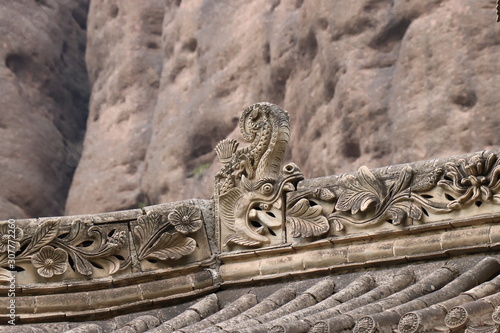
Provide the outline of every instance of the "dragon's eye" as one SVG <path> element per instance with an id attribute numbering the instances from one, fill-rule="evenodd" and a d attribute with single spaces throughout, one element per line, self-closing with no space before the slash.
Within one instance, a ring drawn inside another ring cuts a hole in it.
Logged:
<path id="1" fill-rule="evenodd" d="M 269 183 L 265 183 L 261 188 L 261 190 L 264 194 L 268 194 L 272 193 L 274 188 L 273 184 Z"/>

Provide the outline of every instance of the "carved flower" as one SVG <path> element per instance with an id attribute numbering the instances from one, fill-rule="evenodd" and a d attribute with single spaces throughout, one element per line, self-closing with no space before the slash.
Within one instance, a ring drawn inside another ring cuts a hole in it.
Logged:
<path id="1" fill-rule="evenodd" d="M 500 166 L 496 154 L 491 154 L 486 157 L 482 154 L 473 156 L 469 161 L 463 159 L 459 160 L 457 164 L 453 163 L 448 163 L 445 165 L 446 171 L 444 179 L 437 184 L 446 188 L 459 195 L 459 197 L 451 202 L 448 206 L 453 209 L 460 208 L 462 205 L 477 201 L 489 202 L 493 199 L 496 203 L 500 203 L 500 197 L 492 194 L 500 188 Z"/>
<path id="2" fill-rule="evenodd" d="M 183 234 L 187 234 L 192 233 L 197 231 L 201 228 L 202 224 L 202 217 L 200 209 L 195 207 L 189 206 L 180 206 L 175 209 L 168 215 L 168 219 L 178 232 Z"/>
<path id="3" fill-rule="evenodd" d="M 50 246 L 44 246 L 39 252 L 32 256 L 31 260 L 33 265 L 37 270 L 38 274 L 43 277 L 50 278 L 55 275 L 61 275 L 66 271 L 67 267 L 67 260 L 68 256 L 67 252 L 61 249 L 55 249 Z"/>
<path id="4" fill-rule="evenodd" d="M 20 245 L 19 241 L 23 238 L 23 230 L 17 227 L 13 229 L 10 227 L 9 222 L 5 222 L 0 224 L 0 253 L 6 253 L 9 248 L 9 244 L 14 246 L 14 253 L 19 249 Z"/>

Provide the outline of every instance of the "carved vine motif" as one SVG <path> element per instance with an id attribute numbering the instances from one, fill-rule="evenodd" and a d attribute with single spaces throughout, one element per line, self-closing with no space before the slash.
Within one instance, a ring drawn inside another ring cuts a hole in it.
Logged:
<path id="1" fill-rule="evenodd" d="M 417 206 L 412 204 L 415 198 L 415 194 L 411 197 L 410 193 L 411 189 L 410 185 L 413 172 L 410 166 L 406 166 L 401 172 L 399 177 L 392 184 L 388 186 L 374 176 L 367 167 L 361 167 L 358 172 L 357 176 L 350 175 L 346 177 L 346 188 L 341 194 L 335 206 L 336 211 L 328 216 L 328 219 L 334 223 L 338 229 L 343 229 L 343 221 L 347 221 L 355 224 L 374 224 L 383 221 L 388 221 L 395 225 L 399 225 L 408 217 L 416 220 L 420 220 L 422 216 L 422 209 Z M 366 212 L 369 208 L 373 208 L 373 213 L 368 215 L 366 218 L 356 219 L 351 217 L 361 212 Z M 344 215 L 343 212 L 350 212 L 350 215 Z"/>
<path id="2" fill-rule="evenodd" d="M 60 227 L 60 221 L 50 220 L 40 224 L 31 235 L 23 238 L 24 233 L 21 228 L 16 228 L 15 250 L 16 254 L 15 259 L 17 265 L 29 263 L 35 267 L 37 272 L 41 277 L 48 278 L 65 273 L 70 266 L 78 273 L 85 276 L 92 275 L 96 267 L 106 268 L 109 274 L 115 274 L 121 267 L 120 259 L 116 256 L 125 243 L 126 232 L 122 231 L 106 233 L 101 227 L 87 225 L 80 220 L 74 220 L 68 233 L 62 231 Z M 0 266 L 6 266 L 7 262 L 5 254 L 8 250 L 1 247 L 0 252 Z M 7 223 L 0 224 L 0 232 L 4 233 Z M 71 258 L 71 265 L 68 263 Z"/>
<path id="3" fill-rule="evenodd" d="M 239 122 L 241 133 L 244 139 L 251 144 L 247 147 L 238 149 L 238 143 L 234 140 L 223 140 L 215 148 L 218 158 L 223 165 L 215 180 L 215 197 L 218 211 L 220 243 L 222 247 L 237 245 L 244 247 L 259 247 L 282 242 L 281 234 L 283 227 L 283 192 L 296 190 L 294 184 L 303 178 L 299 168 L 293 164 L 289 164 L 281 169 L 289 137 L 289 121 L 288 114 L 277 106 L 267 103 L 258 103 L 247 108 L 243 113 Z"/>
<path id="4" fill-rule="evenodd" d="M 133 235 L 138 247 L 137 255 L 139 260 L 149 259 L 160 260 L 176 260 L 193 253 L 196 248 L 196 241 L 192 238 L 184 236 L 197 231 L 202 227 L 203 222 L 201 212 L 199 208 L 190 206 L 179 206 L 169 213 L 167 221 L 162 224 L 162 216 L 156 212 L 151 212 L 138 218 L 138 224 L 133 230 Z"/>
<path id="5" fill-rule="evenodd" d="M 418 221 L 428 214 L 446 214 L 455 210 L 464 209 L 473 204 L 479 206 L 484 202 L 500 204 L 500 194 L 497 194 L 500 189 L 500 160 L 495 153 L 482 152 L 467 159 L 446 163 L 443 168 L 437 166 L 426 172 L 425 176 L 416 177 L 414 170 L 408 165 L 401 169 L 395 177 L 386 177 L 376 176 L 366 167 L 361 167 L 356 174 L 347 175 L 340 178 L 333 188 L 317 188 L 311 191 L 290 194 L 287 209 L 287 226 L 290 230 L 292 237 L 305 237 L 326 235 L 330 231 L 323 221 L 324 216 L 335 232 L 343 231 L 346 225 L 364 227 L 389 223 L 395 226 L 402 225 L 409 220 Z M 426 193 L 438 187 L 442 189 L 442 197 L 435 197 Z M 306 232 L 314 226 L 316 233 Z"/>

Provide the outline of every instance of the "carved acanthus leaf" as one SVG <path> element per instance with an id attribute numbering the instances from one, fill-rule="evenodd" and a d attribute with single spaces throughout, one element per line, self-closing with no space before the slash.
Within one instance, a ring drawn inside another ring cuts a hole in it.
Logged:
<path id="1" fill-rule="evenodd" d="M 232 243 L 243 246 L 248 247 L 256 247 L 261 245 L 261 242 L 252 240 L 244 237 L 237 234 L 230 234 L 226 239 L 224 245 L 225 246 Z"/>
<path id="2" fill-rule="evenodd" d="M 357 177 L 350 175 L 346 176 L 346 188 L 339 198 L 335 207 L 339 211 L 351 211 L 352 214 L 356 214 L 360 211 L 362 212 L 368 209 L 369 206 L 379 204 L 384 197 L 385 197 L 386 191 L 385 185 L 374 176 L 367 167 L 363 166 L 359 169 Z"/>
<path id="3" fill-rule="evenodd" d="M 157 212 L 150 212 L 146 215 L 139 217 L 137 221 L 138 225 L 134 227 L 133 232 L 134 238 L 138 247 L 138 260 L 148 259 L 169 260 L 176 260 L 193 253 L 196 248 L 196 241 L 192 238 L 184 236 L 187 234 L 197 232 L 201 227 L 203 222 L 201 212 L 199 208 L 192 206 L 178 206 L 169 212 L 167 221 L 162 223 L 162 215 Z"/>
<path id="4" fill-rule="evenodd" d="M 133 233 L 138 243 L 142 245 L 147 243 L 148 239 L 154 235 L 155 231 L 159 229 L 161 222 L 161 215 L 156 212 L 152 212 L 147 215 L 140 216 L 137 221 L 138 225 L 133 229 Z"/>
<path id="5" fill-rule="evenodd" d="M 161 235 L 153 245 L 143 254 L 143 258 L 150 259 L 168 260 L 169 259 L 173 260 L 177 260 L 184 256 L 188 255 L 194 252 L 196 244 L 195 240 L 189 237 L 186 237 L 179 233 L 170 233 L 166 232 Z"/>
<path id="6" fill-rule="evenodd" d="M 377 223 L 386 220 L 395 225 L 401 224 L 408 216 L 418 219 L 422 216 L 421 210 L 417 207 L 413 207 L 410 195 L 410 185 L 412 177 L 412 170 L 410 166 L 406 166 L 401 172 L 398 178 L 387 187 L 384 182 L 375 177 L 367 167 L 362 166 L 359 170 L 356 176 L 350 175 L 346 176 L 345 181 L 345 187 L 338 200 L 335 206 L 336 211 L 327 217 L 337 225 L 344 221 L 355 224 L 368 224 Z M 368 217 L 357 219 L 353 216 L 361 212 L 366 212 Z M 349 216 L 343 212 L 350 212 Z"/>
<path id="7" fill-rule="evenodd" d="M 52 241 L 58 234 L 59 229 L 59 225 L 60 225 L 58 221 L 46 221 L 37 227 L 32 238 L 30 242 L 26 248 L 21 255 L 27 255 L 36 252 L 36 251 Z"/>
<path id="8" fill-rule="evenodd" d="M 321 206 L 310 206 L 308 199 L 301 199 L 292 207 L 288 210 L 286 219 L 288 227 L 293 237 L 307 237 L 320 236 L 326 234 L 329 230 L 329 223 L 325 216 L 323 216 Z"/>

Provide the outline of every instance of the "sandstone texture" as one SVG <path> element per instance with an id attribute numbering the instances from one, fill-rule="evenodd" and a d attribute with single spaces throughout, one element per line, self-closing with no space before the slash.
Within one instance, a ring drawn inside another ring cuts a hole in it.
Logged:
<path id="1" fill-rule="evenodd" d="M 243 108 L 257 101 L 270 101 L 290 111 L 292 130 L 289 158 L 300 166 L 308 178 L 355 170 L 362 164 L 374 167 L 480 150 L 499 144 L 500 119 L 495 111 L 500 101 L 499 89 L 500 25 L 496 24 L 495 1 L 444 0 L 406 1 L 365 0 L 361 1 L 166 1 L 149 2 L 96 0 L 91 3 L 89 18 L 87 65 L 93 86 L 89 121 L 83 156 L 76 173 L 67 203 L 67 214 L 127 208 L 194 197 L 209 198 L 212 194 L 213 178 L 219 167 L 213 149 L 217 142 L 226 137 L 240 138 L 237 122 Z"/>
<path id="2" fill-rule="evenodd" d="M 18 0 L 0 2 L 0 98 L 0 185 L 0 218 L 19 218 L 44 215 L 60 215 L 64 213 L 64 206 L 71 179 L 79 158 L 85 127 L 89 89 L 84 60 L 86 37 L 86 19 L 88 8 L 88 0 Z"/>
<path id="3" fill-rule="evenodd" d="M 273 102 L 290 111 L 292 134 L 287 159 L 298 164 L 308 178 L 353 171 L 362 165 L 375 167 L 488 149 L 499 144 L 500 119 L 496 110 L 500 101 L 499 87 L 500 25 L 496 21 L 496 0 L 361 0 L 357 1 L 267 0 L 245 1 L 172 0 L 166 1 L 92 0 L 88 11 L 86 62 L 91 91 L 87 129 L 82 154 L 66 202 L 66 214 L 91 213 L 129 208 L 190 198 L 210 198 L 213 190 L 213 178 L 219 168 L 213 149 L 219 140 L 229 137 L 239 140 L 238 118 L 245 107 L 259 101 Z M 55 214 L 48 207 L 64 204 L 66 189 L 57 179 L 48 178 L 51 162 L 65 159 L 64 143 L 52 149 L 35 147 L 44 141 L 36 138 L 43 127 L 31 118 L 14 117 L 12 122 L 22 122 L 11 138 L 0 128 L 0 136 L 32 150 L 10 149 L 3 156 L 16 155 L 2 163 L 19 163 L 2 172 L 2 193 L 17 193 L 17 205 L 10 206 L 16 216 Z M 77 42 L 81 32 L 68 27 L 73 15 L 55 17 L 36 33 L 55 25 L 65 33 L 36 39 L 40 54 L 55 53 L 55 40 L 68 38 L 68 49 Z M 2 89 L 3 104 L 38 116 L 43 103 L 20 97 L 13 85 Z M 65 92 L 85 71 L 80 62 L 69 62 L 66 71 L 74 71 L 58 88 Z M 70 102 L 64 124 L 68 126 L 85 117 Z M 51 145 L 68 140 L 59 131 L 49 128 Z M 6 64 L 2 76 L 20 82 Z M 20 65 L 34 79 L 43 72 Z M 52 1 L 46 0 L 19 5 L 28 8 Z M 48 71 L 50 80 L 59 80 L 63 74 Z M 13 181 L 21 168 L 28 169 L 17 183 Z M 45 96 L 41 87 L 35 87 L 32 94 Z M 3 44 L 12 42 L 12 38 L 0 37 Z M 2 10 L 2 14 L 12 21 L 13 15 Z M 11 52 L 2 46 L 3 59 Z M 27 210 L 36 203 L 39 210 Z M 83 88 L 77 91 L 83 96 L 87 93 Z"/>

